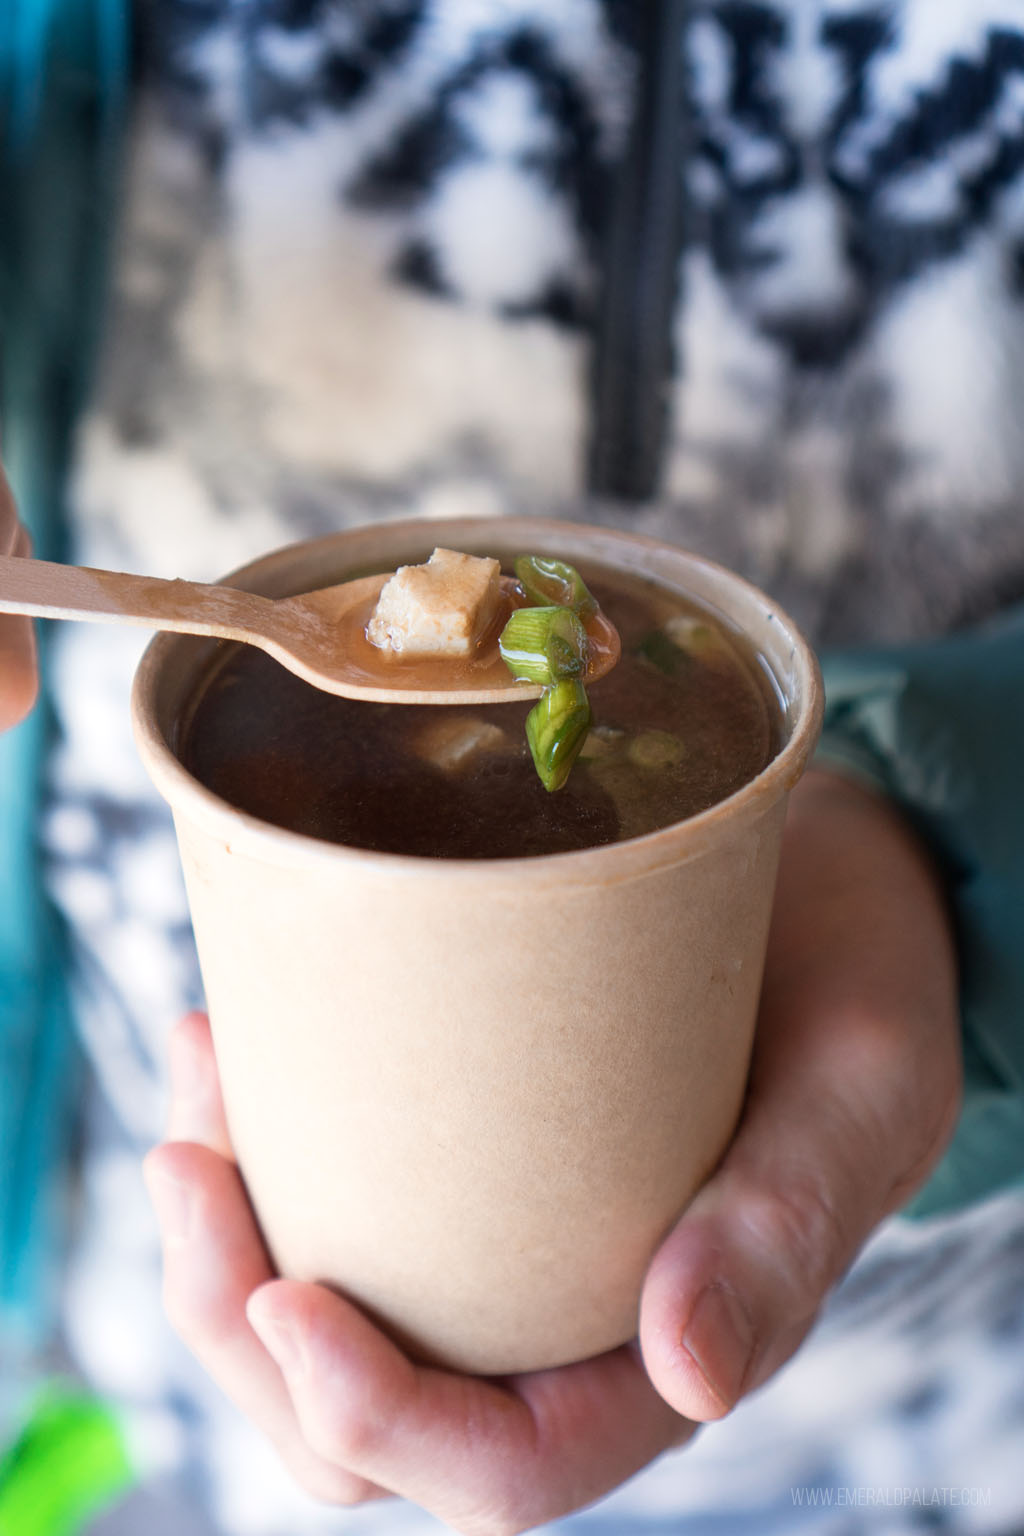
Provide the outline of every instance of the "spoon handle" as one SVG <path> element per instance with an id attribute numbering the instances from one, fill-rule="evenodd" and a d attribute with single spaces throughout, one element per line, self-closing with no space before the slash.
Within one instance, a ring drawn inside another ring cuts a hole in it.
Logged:
<path id="1" fill-rule="evenodd" d="M 113 572 L 3 555 L 0 559 L 0 611 L 40 617 L 120 623 L 242 640 L 265 629 L 274 605 L 267 598 L 226 587 Z"/>

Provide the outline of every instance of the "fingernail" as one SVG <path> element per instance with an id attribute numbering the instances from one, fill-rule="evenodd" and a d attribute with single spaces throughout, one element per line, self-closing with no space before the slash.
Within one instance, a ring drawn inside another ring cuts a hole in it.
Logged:
<path id="1" fill-rule="evenodd" d="M 305 1371 L 306 1360 L 305 1353 L 297 1332 L 291 1324 L 275 1314 L 264 1310 L 257 1302 L 248 1306 L 247 1311 L 250 1324 L 277 1364 L 285 1374 L 294 1379 Z"/>
<path id="2" fill-rule="evenodd" d="M 707 1286 L 699 1295 L 683 1337 L 683 1344 L 695 1361 L 710 1389 L 727 1410 L 739 1400 L 754 1351 L 754 1332 L 748 1316 L 740 1300 L 730 1288 L 718 1281 Z"/>
<path id="3" fill-rule="evenodd" d="M 177 1245 L 184 1244 L 191 1238 L 195 1222 L 196 1202 L 194 1193 L 189 1185 L 165 1172 L 147 1168 L 146 1181 L 165 1242 Z"/>

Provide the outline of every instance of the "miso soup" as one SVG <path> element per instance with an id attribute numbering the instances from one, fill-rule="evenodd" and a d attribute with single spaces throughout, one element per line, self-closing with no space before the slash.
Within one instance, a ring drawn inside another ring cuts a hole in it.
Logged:
<path id="1" fill-rule="evenodd" d="M 263 821 L 316 838 L 389 853 L 460 859 L 527 857 L 564 852 L 635 837 L 698 813 L 732 794 L 765 768 L 780 747 L 782 717 L 767 669 L 735 633 L 678 594 L 646 579 L 593 566 L 580 568 L 588 586 L 622 637 L 622 659 L 609 675 L 587 687 L 594 716 L 590 734 L 564 788 L 549 794 L 536 775 L 523 732 L 531 702 L 483 706 L 407 706 L 350 701 L 314 689 L 253 647 L 228 643 L 220 647 L 183 725 L 179 754 L 187 769 L 218 796 Z"/>

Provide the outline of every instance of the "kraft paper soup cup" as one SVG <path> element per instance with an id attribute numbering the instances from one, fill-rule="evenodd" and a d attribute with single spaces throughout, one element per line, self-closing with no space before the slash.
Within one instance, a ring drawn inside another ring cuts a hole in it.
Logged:
<path id="1" fill-rule="evenodd" d="M 163 633 L 147 649 L 132 695 L 136 737 L 148 770 L 173 809 L 233 1143 L 269 1248 L 283 1275 L 331 1284 L 353 1299 L 417 1356 L 471 1372 L 503 1373 L 548 1367 L 605 1351 L 634 1336 L 642 1277 L 658 1243 L 722 1154 L 737 1119 L 746 1080 L 787 794 L 803 772 L 821 726 L 821 683 L 813 655 L 790 621 L 767 596 L 715 565 L 638 536 L 529 518 L 395 523 L 358 529 L 270 554 L 232 578 L 241 587 L 282 596 L 426 557 L 437 543 L 473 552 L 526 551 L 642 572 L 696 599 L 745 635 L 768 665 L 784 709 L 783 746 L 768 768 L 733 796 L 694 818 L 617 845 L 533 858 L 467 862 L 387 855 L 328 844 L 265 824 L 222 801 L 187 774 L 176 755 L 180 724 L 218 642 Z M 557 945 L 583 984 L 565 988 L 562 968 L 543 963 Z"/>

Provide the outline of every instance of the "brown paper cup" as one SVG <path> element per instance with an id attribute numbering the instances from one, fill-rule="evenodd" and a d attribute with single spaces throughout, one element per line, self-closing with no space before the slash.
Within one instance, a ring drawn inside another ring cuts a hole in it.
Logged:
<path id="1" fill-rule="evenodd" d="M 132 700 L 137 738 L 147 769 L 173 808 L 234 1147 L 272 1255 L 283 1274 L 339 1287 L 417 1355 L 471 1372 L 502 1373 L 547 1367 L 602 1352 L 634 1336 L 641 1281 L 656 1245 L 720 1157 L 736 1122 L 746 1079 L 787 793 L 803 771 L 821 725 L 821 689 L 814 657 L 784 614 L 764 595 L 720 568 L 655 542 L 603 530 L 531 519 L 378 525 L 276 552 L 233 579 L 249 589 L 282 596 L 427 556 L 436 543 L 487 553 L 496 545 L 642 571 L 706 604 L 751 640 L 775 677 L 785 710 L 784 747 L 760 777 L 710 811 L 642 838 L 586 851 L 530 859 L 466 862 L 381 855 L 335 846 L 268 826 L 222 802 L 188 775 L 175 755 L 178 725 L 216 642 L 161 634 L 143 657 Z M 566 988 L 546 957 L 564 951 L 582 985 Z"/>

